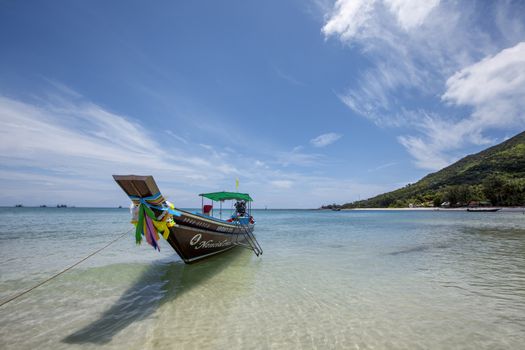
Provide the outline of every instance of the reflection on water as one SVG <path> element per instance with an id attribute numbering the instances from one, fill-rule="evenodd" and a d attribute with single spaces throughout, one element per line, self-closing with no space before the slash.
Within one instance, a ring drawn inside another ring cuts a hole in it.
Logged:
<path id="1" fill-rule="evenodd" d="M 123 294 L 112 307 L 103 313 L 99 319 L 63 339 L 64 343 L 93 343 L 102 344 L 111 341 L 114 335 L 134 322 L 149 317 L 163 304 L 175 299 L 216 274 L 240 257 L 241 249 L 232 249 L 212 259 L 208 259 L 191 265 L 187 265 L 180 261 L 153 265 L 147 269 L 137 281 L 127 290 Z"/>

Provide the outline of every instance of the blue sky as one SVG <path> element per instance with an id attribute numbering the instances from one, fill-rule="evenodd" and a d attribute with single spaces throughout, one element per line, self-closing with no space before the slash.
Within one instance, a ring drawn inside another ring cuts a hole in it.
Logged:
<path id="1" fill-rule="evenodd" d="M 525 129 L 525 4 L 519 1 L 475 1 L 357 0 L 353 1 L 294 0 L 257 2 L 251 1 L 51 1 L 0 1 L 0 155 L 1 205 L 66 203 L 79 206 L 114 206 L 128 203 L 110 174 L 152 174 L 163 192 L 181 208 L 200 204 L 196 194 L 207 191 L 234 190 L 236 177 L 240 179 L 240 190 L 252 193 L 258 207 L 281 208 L 310 208 L 333 202 L 342 203 L 364 198 L 403 186 L 464 156 L 493 145 Z"/>

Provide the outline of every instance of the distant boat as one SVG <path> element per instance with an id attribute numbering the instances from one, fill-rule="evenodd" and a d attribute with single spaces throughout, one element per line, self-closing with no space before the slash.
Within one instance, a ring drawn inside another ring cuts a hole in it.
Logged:
<path id="1" fill-rule="evenodd" d="M 467 211 L 470 212 L 496 212 L 500 210 L 502 208 L 467 208 Z"/>
<path id="2" fill-rule="evenodd" d="M 341 211 L 341 208 L 332 208 L 332 211 Z"/>
<path id="3" fill-rule="evenodd" d="M 186 264 L 229 250 L 237 246 L 242 246 L 251 250 L 259 257 L 263 252 L 253 233 L 255 221 L 251 215 L 251 205 L 252 199 L 248 193 L 226 192 L 216 192 L 199 194 L 202 198 L 202 212 L 194 213 L 176 208 L 162 196 L 152 176 L 118 175 L 113 175 L 114 179 L 133 202 L 132 213 L 132 221 L 137 227 L 135 236 L 138 243 L 144 238 L 153 247 L 160 250 L 157 241 L 162 235 Z M 204 197 L 220 204 L 219 212 L 222 213 L 222 201 L 235 200 L 234 213 L 228 220 L 213 217 L 213 205 L 204 205 Z"/>
<path id="4" fill-rule="evenodd" d="M 23 207 L 23 205 L 21 204 L 16 204 L 15 207 Z"/>
<path id="5" fill-rule="evenodd" d="M 67 208 L 67 205 L 65 204 L 57 204 L 57 206 L 55 207 L 60 208 Z"/>
<path id="6" fill-rule="evenodd" d="M 120 205 L 117 207 L 120 209 L 122 209 L 122 206 Z"/>
<path id="7" fill-rule="evenodd" d="M 48 206 L 46 205 L 40 205 L 41 208 L 45 208 Z"/>

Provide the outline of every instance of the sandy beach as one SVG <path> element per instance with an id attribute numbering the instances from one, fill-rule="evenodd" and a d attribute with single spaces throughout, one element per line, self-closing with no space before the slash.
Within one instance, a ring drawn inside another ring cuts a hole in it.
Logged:
<path id="1" fill-rule="evenodd" d="M 419 207 L 415 208 L 363 208 L 341 209 L 347 211 L 467 211 L 468 207 L 454 208 L 447 208 L 425 207 Z M 500 209 L 499 212 L 525 212 L 525 207 L 487 207 L 483 209 Z"/>

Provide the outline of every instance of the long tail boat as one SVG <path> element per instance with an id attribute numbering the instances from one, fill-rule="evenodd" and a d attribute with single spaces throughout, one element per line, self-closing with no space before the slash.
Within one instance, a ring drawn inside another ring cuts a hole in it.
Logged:
<path id="1" fill-rule="evenodd" d="M 143 238 L 156 249 L 161 250 L 158 241 L 161 236 L 166 240 L 185 263 L 192 263 L 239 246 L 251 249 L 258 257 L 263 251 L 253 233 L 256 223 L 251 214 L 251 205 L 252 199 L 248 193 L 228 192 L 216 192 L 199 194 L 202 198 L 202 211 L 194 213 L 176 208 L 162 196 L 152 176 L 122 175 L 113 175 L 114 179 L 131 200 L 132 222 L 136 227 L 135 235 L 137 243 L 141 242 Z M 204 197 L 220 204 L 221 210 L 223 201 L 235 201 L 235 211 L 227 221 L 213 216 L 213 205 L 204 205 Z"/>
<path id="2" fill-rule="evenodd" d="M 496 212 L 500 210 L 502 208 L 467 208 L 467 211 L 470 212 Z"/>

